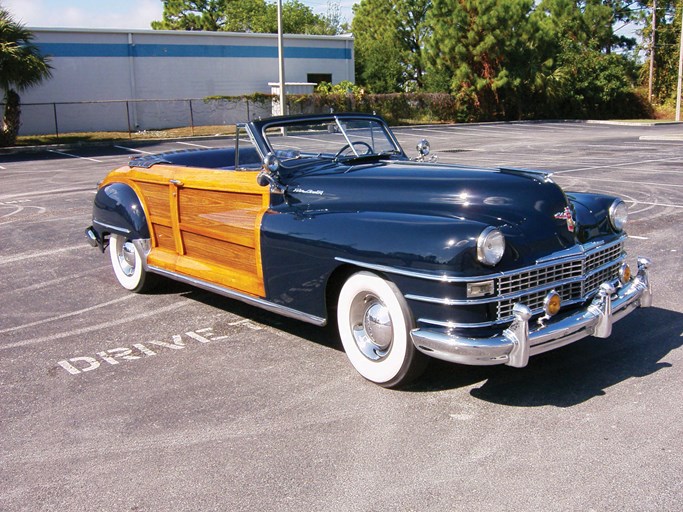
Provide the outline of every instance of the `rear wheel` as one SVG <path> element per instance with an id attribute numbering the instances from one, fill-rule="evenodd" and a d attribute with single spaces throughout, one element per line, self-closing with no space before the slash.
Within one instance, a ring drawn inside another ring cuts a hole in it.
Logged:
<path id="1" fill-rule="evenodd" d="M 402 295 L 395 285 L 375 274 L 363 271 L 350 276 L 340 291 L 337 314 L 340 337 L 346 353 L 354 368 L 365 378 L 384 387 L 395 387 L 406 384 L 421 374 L 426 367 L 427 357 L 417 350 L 410 339 L 410 331 L 413 326 L 412 316 Z"/>
<path id="2" fill-rule="evenodd" d="M 122 286 L 127 289 L 134 292 L 143 292 L 151 290 L 156 283 L 157 276 L 151 274 L 144 269 L 140 252 L 136 246 L 131 241 L 120 235 L 111 234 L 109 244 L 109 250 L 112 266 L 117 279 Z"/>

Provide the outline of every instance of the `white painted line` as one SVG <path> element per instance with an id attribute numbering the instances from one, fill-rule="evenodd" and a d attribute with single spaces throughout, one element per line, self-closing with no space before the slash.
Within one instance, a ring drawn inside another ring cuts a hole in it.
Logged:
<path id="1" fill-rule="evenodd" d="M 59 253 L 78 250 L 79 252 L 84 248 L 80 246 L 74 246 L 72 247 L 66 247 L 52 250 L 48 251 L 41 251 L 29 253 L 25 253 L 17 255 L 5 257 L 0 256 L 0 265 L 11 263 L 18 261 L 22 261 L 28 259 L 37 258 L 47 256 L 51 256 Z"/>
<path id="2" fill-rule="evenodd" d="M 27 197 L 37 197 L 47 195 L 73 193 L 90 192 L 95 188 L 95 184 L 91 187 L 85 188 L 57 189 L 41 191 L 28 192 L 16 194 L 4 195 L 0 196 L 0 201 L 12 200 L 16 198 Z"/>
<path id="3" fill-rule="evenodd" d="M 571 169 L 564 170 L 560 171 L 557 171 L 553 174 L 558 174 L 581 171 L 601 169 L 608 168 L 631 166 L 637 167 L 644 164 L 651 163 L 664 162 L 680 160 L 680 157 L 670 157 L 668 158 L 647 160 L 636 162 L 627 162 L 619 164 L 604 165 Z"/>
<path id="4" fill-rule="evenodd" d="M 110 268 L 110 264 L 104 264 L 99 267 L 91 268 L 84 272 L 72 274 L 50 280 L 40 280 L 30 285 L 20 288 L 13 288 L 0 290 L 0 295 L 5 294 L 16 293 L 16 294 L 29 292 L 53 286 L 60 283 L 73 281 L 82 278 L 91 274 L 101 274 L 105 269 Z"/>
<path id="5" fill-rule="evenodd" d="M 679 142 L 683 142 L 683 135 L 679 135 L 675 134 L 670 135 L 660 134 L 662 135 L 642 136 L 638 140 L 645 141 L 662 141 Z"/>
<path id="6" fill-rule="evenodd" d="M 421 129 L 415 128 L 410 131 L 415 132 L 426 132 L 431 134 L 435 133 L 443 134 L 448 133 L 443 130 Z M 437 139 L 452 140 L 453 135 L 443 135 L 445 136 L 430 135 L 431 138 Z M 403 133 L 402 136 L 407 138 L 411 136 L 411 134 Z M 414 138 L 414 134 L 413 135 Z"/>
<path id="7" fill-rule="evenodd" d="M 16 210 L 10 213 L 0 216 L 0 220 L 14 215 L 21 212 L 22 211 L 27 208 L 31 208 L 39 210 L 37 213 L 41 214 L 45 212 L 47 208 L 36 206 L 25 205 L 23 206 L 16 206 Z"/>
<path id="8" fill-rule="evenodd" d="M 48 341 L 51 342 L 72 336 L 76 336 L 88 333 L 139 320 L 148 318 L 158 314 L 169 312 L 191 304 L 190 300 L 182 302 L 178 302 L 159 308 L 135 315 L 129 316 L 108 322 L 105 322 L 65 332 L 56 333 L 46 336 L 34 338 L 0 346 L 0 351 L 15 348 L 23 347 Z"/>
<path id="9" fill-rule="evenodd" d="M 119 298 L 103 303 L 83 309 L 37 321 L 13 327 L 0 330 L 0 334 L 19 330 L 30 327 L 80 315 L 100 308 L 109 306 L 136 297 L 134 294 L 128 294 Z"/>
<path id="10" fill-rule="evenodd" d="M 574 179 L 581 180 L 594 181 L 609 182 L 617 184 L 626 184 L 645 185 L 652 186 L 669 188 L 671 187 L 682 188 L 683 184 L 674 184 L 654 183 L 650 182 L 628 181 L 618 179 L 610 178 L 592 178 L 586 177 L 580 176 L 582 177 L 574 177 Z M 660 203 L 651 203 L 657 206 Z M 559 172 L 554 172 L 555 175 L 559 174 Z"/>
<path id="11" fill-rule="evenodd" d="M 632 239 L 643 240 L 649 240 L 649 238 L 647 237 L 637 236 L 633 235 L 629 235 L 628 238 Z"/>
<path id="12" fill-rule="evenodd" d="M 639 201 L 632 201 L 637 205 L 644 205 L 659 206 L 671 208 L 683 208 L 683 205 L 677 205 L 661 203 L 655 203 Z M 632 202 L 630 201 L 625 201 L 628 202 Z M 625 182 L 621 182 L 619 183 L 623 183 Z"/>
<path id="13" fill-rule="evenodd" d="M 0 166 L 0 170 L 5 170 L 6 168 L 2 166 Z"/>
<path id="14" fill-rule="evenodd" d="M 190 146 L 207 149 L 211 149 L 211 147 L 209 146 L 202 145 L 198 144 L 183 142 L 177 142 L 177 144 L 185 145 Z"/>
<path id="15" fill-rule="evenodd" d="M 96 159 L 87 157 L 83 157 L 69 153 L 61 151 L 55 150 L 48 150 L 48 152 L 49 152 L 78 159 L 90 160 L 91 161 L 99 163 L 103 163 L 103 161 L 101 160 Z"/>
<path id="16" fill-rule="evenodd" d="M 115 145 L 114 147 L 120 149 L 136 153 L 145 154 L 151 155 L 156 153 L 147 152 L 145 151 L 127 147 Z"/>

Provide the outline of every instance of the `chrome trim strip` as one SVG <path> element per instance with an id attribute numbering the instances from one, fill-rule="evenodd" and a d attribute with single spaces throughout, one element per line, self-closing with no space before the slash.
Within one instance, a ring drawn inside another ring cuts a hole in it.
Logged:
<path id="1" fill-rule="evenodd" d="M 499 325 L 508 324 L 514 319 L 514 315 L 509 315 L 500 319 L 488 322 L 470 323 L 447 322 L 425 318 L 419 318 L 417 322 L 446 328 L 480 328 L 491 327 Z M 597 293 L 597 289 L 587 297 L 580 298 L 562 301 L 562 306 L 565 307 L 571 306 L 588 300 Z M 531 310 L 533 316 L 543 312 L 543 307 L 538 307 Z"/>
<path id="2" fill-rule="evenodd" d="M 533 270 L 538 270 L 563 263 L 587 258 L 595 252 L 605 250 L 622 243 L 628 238 L 624 234 L 620 238 L 608 244 L 603 244 L 596 247 L 594 242 L 586 245 L 591 247 L 580 255 L 562 256 L 558 259 L 546 259 L 547 263 L 540 265 L 533 265 L 508 271 L 471 277 L 461 277 L 442 275 L 430 274 L 423 271 L 415 271 L 383 265 L 379 265 L 340 257 L 335 257 L 336 261 L 351 264 L 356 266 L 389 274 L 393 274 L 422 279 L 447 283 L 462 283 L 475 282 L 483 280 L 496 279 L 521 273 Z M 545 258 L 553 258 L 552 254 Z"/>
<path id="3" fill-rule="evenodd" d="M 609 262 L 586 274 L 572 278 L 568 278 L 543 285 L 525 289 L 520 291 L 477 299 L 451 299 L 422 296 L 411 294 L 406 294 L 405 298 L 411 300 L 447 306 L 465 306 L 478 305 L 511 300 L 525 296 L 545 291 L 549 291 L 555 288 L 571 284 L 584 282 L 590 279 L 595 275 L 605 270 L 614 265 L 621 263 L 626 259 L 626 255 L 621 255 L 620 257 Z M 588 294 L 579 299 L 575 299 L 574 302 L 579 302 L 594 294 L 596 290 L 591 290 Z M 563 301 L 563 304 L 569 304 L 569 301 Z"/>
<path id="4" fill-rule="evenodd" d="M 129 234 L 131 231 L 125 228 L 124 228 L 117 226 L 104 223 L 99 221 L 95 219 L 93 219 L 93 223 L 105 228 L 110 229 L 116 230 L 124 233 Z"/>
<path id="5" fill-rule="evenodd" d="M 297 310 L 273 303 L 262 298 L 254 297 L 220 286 L 204 281 L 156 267 L 148 266 L 147 270 L 181 282 L 186 283 L 211 292 L 255 306 L 280 315 L 313 324 L 319 326 L 325 326 L 327 323 L 327 319 L 308 314 Z"/>

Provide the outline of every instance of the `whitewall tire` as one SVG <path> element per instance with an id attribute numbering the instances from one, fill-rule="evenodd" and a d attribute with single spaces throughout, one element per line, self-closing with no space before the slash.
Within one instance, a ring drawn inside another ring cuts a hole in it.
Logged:
<path id="1" fill-rule="evenodd" d="M 120 235 L 112 234 L 109 240 L 109 250 L 112 266 L 118 282 L 125 288 L 131 291 L 138 292 L 142 292 L 147 291 L 152 288 L 155 275 L 151 275 L 144 269 L 143 265 L 142 256 L 137 248 L 131 241 Z"/>
<path id="2" fill-rule="evenodd" d="M 415 348 L 410 337 L 410 332 L 414 324 L 412 317 L 405 300 L 395 284 L 373 273 L 362 271 L 349 277 L 340 291 L 337 312 L 338 328 L 344 349 L 352 365 L 366 379 L 385 387 L 395 387 L 407 383 L 419 375 L 425 368 L 427 358 Z"/>

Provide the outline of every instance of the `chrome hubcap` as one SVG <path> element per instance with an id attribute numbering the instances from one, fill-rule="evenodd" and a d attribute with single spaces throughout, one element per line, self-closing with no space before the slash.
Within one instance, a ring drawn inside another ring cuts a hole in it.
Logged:
<path id="1" fill-rule="evenodd" d="M 135 268 L 136 257 L 135 256 L 135 248 L 132 242 L 128 241 L 119 246 L 118 255 L 118 259 L 120 267 L 122 271 L 125 275 L 130 276 L 134 274 Z"/>
<path id="2" fill-rule="evenodd" d="M 360 295 L 355 298 L 351 307 L 350 325 L 357 347 L 364 356 L 374 361 L 379 361 L 387 356 L 391 348 L 393 337 L 393 327 L 388 308 L 374 295 Z"/>

